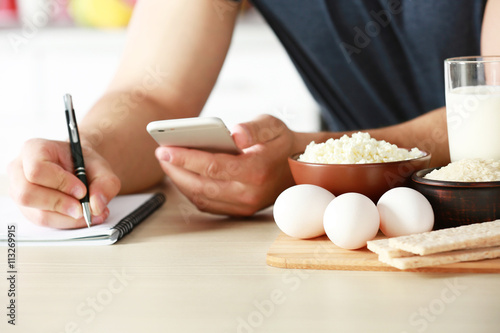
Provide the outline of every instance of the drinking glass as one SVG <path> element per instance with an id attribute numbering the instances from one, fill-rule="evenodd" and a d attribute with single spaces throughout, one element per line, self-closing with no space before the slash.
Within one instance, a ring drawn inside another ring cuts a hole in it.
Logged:
<path id="1" fill-rule="evenodd" d="M 500 56 L 470 56 L 445 59 L 445 86 L 447 117 L 448 134 L 451 162 L 469 158 L 475 158 L 500 160 Z"/>

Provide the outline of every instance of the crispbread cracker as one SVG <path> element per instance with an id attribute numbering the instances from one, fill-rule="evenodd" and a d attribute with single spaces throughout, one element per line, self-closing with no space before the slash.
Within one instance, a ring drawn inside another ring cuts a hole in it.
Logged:
<path id="1" fill-rule="evenodd" d="M 417 256 L 397 258 L 391 258 L 383 255 L 379 255 L 379 260 L 387 264 L 402 270 L 423 267 L 428 266 L 441 265 L 466 261 L 474 261 L 486 259 L 500 258 L 500 246 L 496 246 L 494 247 L 459 250 L 443 253 L 437 253 L 424 256 Z"/>
<path id="2" fill-rule="evenodd" d="M 469 249 L 483 247 L 488 247 L 500 245 L 500 220 L 478 223 L 454 228 L 442 229 L 423 233 L 391 238 L 389 240 L 389 246 L 395 248 L 420 255 L 424 255 L 462 249 Z"/>
<path id="3" fill-rule="evenodd" d="M 367 248 L 371 251 L 381 256 L 385 256 L 389 258 L 400 257 L 414 256 L 416 254 L 409 252 L 394 248 L 389 245 L 389 239 L 380 239 L 367 242 Z"/>

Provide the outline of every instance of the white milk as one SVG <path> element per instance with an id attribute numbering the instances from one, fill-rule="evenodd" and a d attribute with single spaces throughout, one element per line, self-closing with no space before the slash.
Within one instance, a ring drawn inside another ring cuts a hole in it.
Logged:
<path id="1" fill-rule="evenodd" d="M 456 161 L 466 158 L 479 158 L 500 160 L 500 86 L 469 86 L 465 87 L 456 88 L 447 93 L 446 98 L 448 131 L 448 135 L 450 148 L 451 162 Z"/>

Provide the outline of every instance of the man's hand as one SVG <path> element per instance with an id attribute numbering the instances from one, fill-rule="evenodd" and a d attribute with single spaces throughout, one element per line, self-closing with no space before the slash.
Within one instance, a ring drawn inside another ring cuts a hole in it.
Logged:
<path id="1" fill-rule="evenodd" d="M 233 137 L 238 147 L 244 151 L 238 156 L 226 154 L 214 154 L 198 150 L 175 147 L 159 147 L 156 151 L 156 155 L 163 169 L 177 187 L 202 211 L 222 214 L 248 216 L 272 204 L 278 195 L 286 188 L 294 184 L 286 158 L 293 153 L 294 133 L 279 119 L 266 115 L 258 118 L 254 121 L 237 125 L 233 132 Z"/>
<path id="2" fill-rule="evenodd" d="M 73 173 L 74 169 L 68 142 L 31 139 L 24 144 L 21 154 L 10 163 L 8 170 L 10 181 L 10 195 L 20 207 L 21 211 L 28 219 L 37 224 L 62 229 L 86 227 L 81 207 L 79 200 L 86 195 L 86 187 Z M 112 171 L 108 163 L 97 153 L 87 146 L 82 145 L 89 185 L 91 212 L 93 216 L 92 221 L 94 225 L 102 223 L 109 216 L 108 202 L 120 191 L 120 182 L 118 178 Z"/>

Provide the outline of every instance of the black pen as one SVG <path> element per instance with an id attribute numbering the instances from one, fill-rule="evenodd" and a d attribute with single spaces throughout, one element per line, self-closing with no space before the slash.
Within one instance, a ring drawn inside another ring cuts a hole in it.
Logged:
<path id="1" fill-rule="evenodd" d="M 85 184 L 87 191 L 85 197 L 80 200 L 83 208 L 83 214 L 88 227 L 91 227 L 91 215 L 89 201 L 89 191 L 81 145 L 79 135 L 76 119 L 73 106 L 72 98 L 70 94 L 65 94 L 63 98 L 64 99 L 67 124 L 70 142 L 70 146 L 75 170 L 75 175 Z"/>

